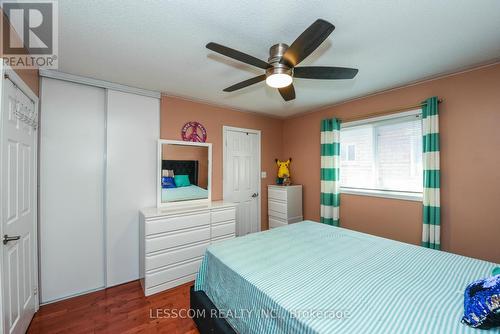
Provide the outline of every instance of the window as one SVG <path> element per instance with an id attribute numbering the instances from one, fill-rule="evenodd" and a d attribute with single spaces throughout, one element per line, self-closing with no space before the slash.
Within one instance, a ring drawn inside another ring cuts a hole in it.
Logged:
<path id="1" fill-rule="evenodd" d="M 341 157 L 342 161 L 355 161 L 356 159 L 356 145 L 354 144 L 346 144 L 344 150 L 341 150 L 341 154 L 343 156 Z"/>
<path id="2" fill-rule="evenodd" d="M 423 190 L 422 171 L 422 123 L 418 110 L 399 114 L 343 124 L 341 130 L 340 142 L 341 146 L 340 179 L 341 188 L 346 192 L 351 191 L 370 194 L 389 192 L 395 192 L 414 193 L 418 199 Z"/>

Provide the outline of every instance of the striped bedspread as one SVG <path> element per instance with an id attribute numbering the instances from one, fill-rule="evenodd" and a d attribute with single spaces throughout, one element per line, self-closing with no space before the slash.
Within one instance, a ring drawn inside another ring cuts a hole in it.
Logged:
<path id="1" fill-rule="evenodd" d="M 195 291 L 203 290 L 238 333 L 350 333 L 363 334 L 386 333 L 451 333 L 500 333 L 500 329 L 485 331 L 470 328 L 460 323 L 463 310 L 463 291 L 469 282 L 489 275 L 496 264 L 398 242 L 336 227 L 306 221 L 295 224 L 222 242 L 208 248 L 195 283 Z"/>

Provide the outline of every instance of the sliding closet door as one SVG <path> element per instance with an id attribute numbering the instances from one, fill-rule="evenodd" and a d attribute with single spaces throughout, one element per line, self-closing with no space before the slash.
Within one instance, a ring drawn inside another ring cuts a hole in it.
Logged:
<path id="1" fill-rule="evenodd" d="M 105 93 L 103 89 L 51 79 L 43 78 L 41 88 L 40 168 L 40 252 L 41 302 L 44 303 L 104 287 L 104 246 L 103 223 L 105 135 Z"/>
<path id="2" fill-rule="evenodd" d="M 156 183 L 157 141 L 159 137 L 159 99 L 108 90 L 107 97 L 107 136 L 106 203 L 107 287 L 112 286 L 139 278 L 139 209 L 156 206 Z"/>

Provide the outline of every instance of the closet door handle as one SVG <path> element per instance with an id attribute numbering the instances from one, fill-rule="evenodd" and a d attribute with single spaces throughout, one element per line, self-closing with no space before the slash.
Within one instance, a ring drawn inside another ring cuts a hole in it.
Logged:
<path id="1" fill-rule="evenodd" d="M 254 195 L 253 193 L 251 197 L 254 198 L 258 197 L 259 194 L 258 193 L 254 193 Z"/>
<path id="2" fill-rule="evenodd" d="M 15 236 L 9 237 L 8 235 L 4 235 L 3 242 L 4 246 L 5 245 L 9 242 L 11 241 L 15 241 L 20 239 L 20 236 Z"/>

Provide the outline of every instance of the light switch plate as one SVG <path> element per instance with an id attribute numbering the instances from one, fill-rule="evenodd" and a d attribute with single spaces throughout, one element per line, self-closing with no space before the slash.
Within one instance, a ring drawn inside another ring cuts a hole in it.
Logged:
<path id="1" fill-rule="evenodd" d="M 261 178 L 263 179 L 267 178 L 267 172 L 266 171 L 262 171 L 261 174 Z"/>

